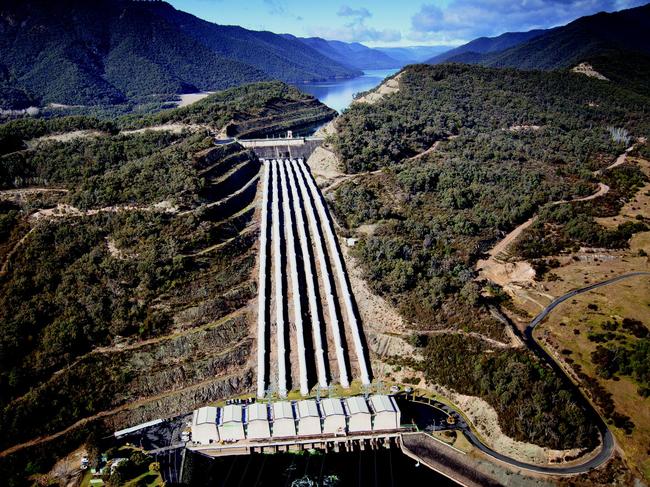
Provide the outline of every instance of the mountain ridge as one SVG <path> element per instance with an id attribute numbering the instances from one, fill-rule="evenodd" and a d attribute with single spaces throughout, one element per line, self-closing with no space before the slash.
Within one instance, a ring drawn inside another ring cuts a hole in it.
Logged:
<path id="1" fill-rule="evenodd" d="M 308 38 L 297 37 L 290 34 L 282 34 L 286 39 L 294 39 L 315 50 L 333 60 L 356 69 L 388 69 L 400 67 L 404 64 L 381 51 L 364 45 L 357 42 L 350 43 L 336 40 L 328 40 L 318 37 L 306 37 Z"/>
<path id="2" fill-rule="evenodd" d="M 522 43 L 539 36 L 548 31 L 545 29 L 537 29 L 525 32 L 507 32 L 495 37 L 480 37 L 458 47 L 445 52 L 431 58 L 426 61 L 429 64 L 438 64 L 452 59 L 467 53 L 473 53 L 482 54 L 504 50 Z"/>
<path id="3" fill-rule="evenodd" d="M 577 19 L 567 25 L 544 31 L 539 35 L 503 50 L 491 52 L 467 51 L 448 57 L 445 61 L 478 64 L 493 67 L 508 67 L 520 69 L 566 69 L 581 62 L 606 55 L 613 58 L 620 55 L 627 56 L 632 53 L 650 55 L 650 41 L 645 33 L 650 30 L 650 4 L 642 6 L 610 13 L 602 12 Z"/>
<path id="4" fill-rule="evenodd" d="M 223 89 L 247 83 L 277 78 L 283 81 L 313 81 L 358 76 L 361 72 L 338 63 L 297 41 L 292 41 L 275 34 L 212 24 L 175 9 L 165 2 L 134 2 L 123 0 L 99 0 L 90 5 L 78 0 L 63 0 L 54 4 L 42 0 L 12 1 L 0 7 L 0 108 L 25 108 L 31 105 L 54 103 L 73 105 L 109 105 L 147 97 L 157 97 L 195 91 Z"/>

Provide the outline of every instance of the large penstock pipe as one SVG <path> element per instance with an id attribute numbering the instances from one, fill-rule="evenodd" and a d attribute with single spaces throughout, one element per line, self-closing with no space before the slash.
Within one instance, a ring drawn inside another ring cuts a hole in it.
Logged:
<path id="1" fill-rule="evenodd" d="M 300 287 L 298 277 L 298 270 L 295 247 L 295 240 L 293 230 L 293 221 L 288 189 L 287 184 L 288 177 L 285 173 L 288 165 L 288 160 L 285 160 L 279 167 L 284 219 L 283 223 L 285 232 L 286 252 L 289 267 L 292 295 L 294 322 L 296 330 L 296 342 L 298 357 L 300 390 L 302 395 L 306 396 L 309 392 L 306 367 L 304 334 L 302 316 Z"/>
<path id="2" fill-rule="evenodd" d="M 322 338 L 321 325 L 318 310 L 319 303 L 317 299 L 314 276 L 314 272 L 309 254 L 309 243 L 306 231 L 306 227 L 301 209 L 299 194 L 297 187 L 296 178 L 291 164 L 286 165 L 293 204 L 293 210 L 296 220 L 296 226 L 299 238 L 300 246 L 303 259 L 303 266 L 305 277 L 313 339 L 315 357 L 319 386 L 322 388 L 327 388 L 328 382 L 325 364 L 325 359 Z"/>
<path id="3" fill-rule="evenodd" d="M 265 348 L 266 340 L 266 327 L 267 329 L 266 316 L 267 303 L 266 296 L 266 274 L 268 269 L 267 254 L 267 243 L 268 199 L 270 177 L 269 176 L 269 165 L 268 161 L 263 161 L 262 208 L 261 223 L 258 286 L 258 318 L 257 341 L 257 398 L 263 398 L 265 394 L 266 352 Z"/>
<path id="4" fill-rule="evenodd" d="M 339 370 L 339 380 L 342 386 L 346 388 L 349 387 L 349 381 L 340 331 L 340 327 L 336 312 L 336 307 L 329 277 L 329 270 L 322 242 L 322 237 L 315 213 L 314 206 L 305 182 L 305 177 L 295 160 L 291 160 L 292 167 L 297 178 L 303 202 L 305 206 L 310 226 L 317 257 L 321 271 L 321 277 L 328 308 L 330 327 L 334 342 L 335 351 Z"/>
<path id="5" fill-rule="evenodd" d="M 281 397 L 285 397 L 287 393 L 285 351 L 285 328 L 283 307 L 284 303 L 281 244 L 279 213 L 278 188 L 279 176 L 279 161 L 274 160 L 272 164 L 273 173 L 272 192 L 272 235 L 275 295 L 276 323 L 277 362 L 278 370 L 278 392 Z"/>
<path id="6" fill-rule="evenodd" d="M 333 225 L 326 210 L 320 193 L 310 173 L 302 159 L 297 163 L 300 168 L 306 181 L 317 209 L 329 245 L 330 255 L 334 264 L 336 274 L 343 299 L 360 371 L 362 385 L 371 385 L 358 323 L 352 302 L 352 296 L 347 281 L 343 264 L 343 260 L 337 244 L 333 229 Z"/>

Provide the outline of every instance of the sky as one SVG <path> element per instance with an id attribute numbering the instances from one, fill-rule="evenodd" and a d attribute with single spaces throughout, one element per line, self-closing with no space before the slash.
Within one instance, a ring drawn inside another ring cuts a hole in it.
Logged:
<path id="1" fill-rule="evenodd" d="M 267 30 L 277 33 L 288 33 L 303 37 L 315 36 L 350 42 L 360 42 L 371 47 L 384 46 L 440 45 L 458 45 L 482 36 L 494 36 L 505 32 L 520 31 L 563 25 L 579 17 L 603 11 L 614 11 L 645 4 L 647 0 L 405 0 L 318 0 L 167 0 L 178 9 L 219 24 L 238 25 L 255 30 Z"/>

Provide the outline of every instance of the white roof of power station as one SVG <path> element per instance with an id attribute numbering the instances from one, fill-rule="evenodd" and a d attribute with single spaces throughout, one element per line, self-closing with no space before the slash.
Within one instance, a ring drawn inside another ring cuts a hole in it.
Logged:
<path id="1" fill-rule="evenodd" d="M 279 402 L 273 403 L 273 419 L 283 419 L 288 418 L 293 419 L 294 417 L 293 410 L 290 402 L 286 401 Z"/>
<path id="2" fill-rule="evenodd" d="M 345 414 L 341 400 L 337 398 L 327 398 L 321 400 L 320 403 L 324 416 L 332 416 L 339 415 L 343 416 Z"/>
<path id="3" fill-rule="evenodd" d="M 248 422 L 261 420 L 264 421 L 268 421 L 268 409 L 266 404 L 259 403 L 255 403 L 247 406 L 247 413 L 246 417 Z"/>
<path id="4" fill-rule="evenodd" d="M 196 411 L 196 415 L 194 417 L 194 423 L 197 424 L 212 423 L 216 423 L 217 417 L 217 407 L 204 407 L 200 408 Z"/>
<path id="5" fill-rule="evenodd" d="M 370 401 L 373 408 L 376 413 L 383 412 L 397 412 L 389 396 L 385 395 L 374 395 L 370 397 Z"/>
<path id="6" fill-rule="evenodd" d="M 297 403 L 299 415 L 299 418 L 310 417 L 320 417 L 318 410 L 317 404 L 315 400 L 302 400 Z"/>
<path id="7" fill-rule="evenodd" d="M 192 423 L 193 438 L 198 445 L 221 439 L 238 441 L 247 437 L 258 439 L 271 437 L 269 429 L 271 418 L 273 427 L 272 437 L 278 438 L 321 433 L 323 429 L 328 433 L 338 433 L 343 430 L 351 433 L 368 430 L 373 417 L 372 430 L 383 430 L 399 428 L 400 410 L 394 398 L 387 395 L 372 395 L 367 397 L 360 396 L 341 398 L 306 399 L 294 402 L 286 400 L 272 403 L 253 403 L 246 406 L 239 404 L 230 404 L 220 408 L 209 406 L 199 408 L 193 412 Z"/>
<path id="8" fill-rule="evenodd" d="M 237 422 L 241 423 L 243 419 L 243 409 L 241 405 L 234 405 L 226 405 L 222 410 L 221 420 L 221 424 L 226 423 L 233 422 Z"/>
<path id="9" fill-rule="evenodd" d="M 353 397 L 346 398 L 347 407 L 350 415 L 359 414 L 369 414 L 370 412 L 368 405 L 364 397 L 358 396 Z"/>

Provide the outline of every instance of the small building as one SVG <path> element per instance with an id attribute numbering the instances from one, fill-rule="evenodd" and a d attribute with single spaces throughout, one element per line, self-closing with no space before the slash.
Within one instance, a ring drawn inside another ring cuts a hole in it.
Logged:
<path id="1" fill-rule="evenodd" d="M 298 435 L 303 436 L 316 435 L 321 434 L 321 420 L 316 401 L 312 399 L 307 400 L 302 400 L 297 402 L 298 418 Z"/>
<path id="2" fill-rule="evenodd" d="M 395 401 L 391 396 L 383 395 L 374 395 L 369 397 L 373 415 L 373 430 L 383 430 L 396 429 L 400 427 L 400 412 Z"/>
<path id="3" fill-rule="evenodd" d="M 346 427 L 346 419 L 344 410 L 341 399 L 335 398 L 327 398 L 321 400 L 320 403 L 321 410 L 323 414 L 323 433 L 335 434 L 338 433 L 345 433 Z"/>
<path id="4" fill-rule="evenodd" d="M 296 436 L 296 431 L 295 420 L 292 406 L 290 402 L 286 401 L 279 402 L 275 402 L 272 406 L 273 418 L 272 437 L 285 437 Z"/>
<path id="5" fill-rule="evenodd" d="M 345 403 L 348 416 L 348 432 L 364 432 L 372 430 L 372 417 L 367 403 L 365 398 L 361 396 L 356 396 L 347 398 Z"/>
<path id="6" fill-rule="evenodd" d="M 237 441 L 245 438 L 243 422 L 243 409 L 242 405 L 236 404 L 230 404 L 221 409 L 221 415 L 219 419 L 218 426 L 219 436 L 222 441 Z"/>
<path id="7" fill-rule="evenodd" d="M 267 439 L 271 437 L 270 427 L 268 415 L 268 408 L 266 403 L 254 403 L 247 406 L 246 411 L 246 424 L 247 428 L 246 435 L 247 439 Z"/>
<path id="8" fill-rule="evenodd" d="M 219 442 L 219 435 L 217 427 L 217 407 L 203 407 L 194 411 L 191 426 L 191 436 L 193 441 L 200 444 L 207 444 Z"/>

